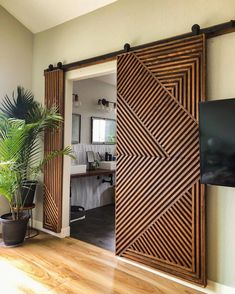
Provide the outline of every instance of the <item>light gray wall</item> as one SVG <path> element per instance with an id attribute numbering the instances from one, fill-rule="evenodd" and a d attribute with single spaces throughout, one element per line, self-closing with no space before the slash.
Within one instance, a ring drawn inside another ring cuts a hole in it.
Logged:
<path id="1" fill-rule="evenodd" d="M 73 113 L 77 113 L 81 114 L 81 144 L 91 144 L 91 116 L 97 117 L 101 117 L 105 118 L 116 119 L 116 116 L 114 112 L 106 113 L 108 112 L 98 110 L 97 105 L 98 99 L 104 98 L 115 103 L 116 99 L 116 87 L 106 83 L 93 79 L 86 79 L 73 82 L 73 93 L 78 94 L 81 100 L 82 104 L 79 108 L 73 108 Z"/>
<path id="2" fill-rule="evenodd" d="M 14 89 L 16 89 L 17 85 L 21 85 L 28 89 L 31 89 L 32 72 L 33 48 L 33 34 L 27 29 L 4 9 L 0 5 L 0 102 L 7 93 L 10 97 Z M 0 197 L 0 215 L 4 213 L 9 212 L 9 208 L 7 203 L 4 198 Z M 0 226 L 0 232 L 1 230 L 1 224 Z"/>
<path id="3" fill-rule="evenodd" d="M 180 0 L 176 1 L 168 0 L 147 0 L 143 1 L 129 0 L 120 0 L 113 4 L 49 30 L 36 35 L 34 45 L 33 89 L 38 97 L 43 97 L 44 86 L 43 71 L 50 63 L 55 64 L 59 61 L 67 63 L 107 53 L 121 49 L 127 41 L 133 46 L 188 32 L 193 24 L 197 23 L 205 27 L 235 19 L 235 0 Z M 224 284 L 235 287 L 235 252 L 234 248 L 235 240 L 235 189 L 214 187 L 208 189 L 207 205 L 208 211 L 208 225 L 207 229 L 208 243 L 208 277 L 212 280 Z M 235 32 L 227 35 L 208 40 L 208 73 L 207 77 L 208 95 L 209 99 L 235 97 L 234 71 L 235 67 Z"/>
<path id="4" fill-rule="evenodd" d="M 4 9 L 0 5 L 0 43 L 1 41 L 0 50 L 0 100 L 7 94 L 11 95 L 14 89 L 16 89 L 17 85 L 21 85 L 31 90 L 32 74 L 33 46 L 33 34 L 27 29 Z"/>

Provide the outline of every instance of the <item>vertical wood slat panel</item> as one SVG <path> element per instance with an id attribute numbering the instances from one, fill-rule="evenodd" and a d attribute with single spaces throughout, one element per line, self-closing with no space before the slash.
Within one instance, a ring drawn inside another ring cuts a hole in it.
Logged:
<path id="1" fill-rule="evenodd" d="M 117 151 L 118 155 L 117 170 L 116 201 L 116 254 L 149 265 L 197 284 L 206 285 L 205 250 L 205 200 L 204 187 L 200 184 L 198 118 L 198 102 L 205 100 L 205 36 L 201 35 L 173 41 L 118 56 L 117 71 L 118 112 L 117 117 Z"/>
<path id="2" fill-rule="evenodd" d="M 62 187 L 63 175 L 63 157 L 58 157 L 49 162 L 46 166 L 44 170 L 44 192 L 43 215 L 43 227 L 57 233 L 61 233 L 62 221 L 62 193 L 63 185 Z M 45 73 L 45 106 L 49 108 L 53 105 L 56 105 L 60 114 L 64 117 L 64 72 L 60 69 L 48 72 Z M 62 122 L 58 129 L 51 131 L 46 131 L 44 138 L 44 154 L 46 155 L 55 150 L 59 150 L 63 148 L 63 125 Z"/>

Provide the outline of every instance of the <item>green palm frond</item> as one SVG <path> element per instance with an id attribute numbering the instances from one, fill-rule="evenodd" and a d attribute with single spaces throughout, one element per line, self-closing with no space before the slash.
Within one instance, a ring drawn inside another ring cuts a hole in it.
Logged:
<path id="1" fill-rule="evenodd" d="M 50 161 L 59 156 L 69 156 L 73 159 L 77 159 L 76 158 L 72 149 L 71 146 L 67 146 L 67 147 L 61 150 L 57 150 L 53 151 L 46 156 L 40 161 L 38 165 L 32 168 L 32 173 L 36 173 L 36 174 L 40 172 L 40 171 L 43 172 L 43 167 Z"/>
<path id="2" fill-rule="evenodd" d="M 6 162 L 1 162 L 0 165 L 0 194 L 6 198 L 10 204 L 11 205 L 13 204 L 14 200 L 14 196 L 16 189 L 17 191 L 18 183 L 17 185 L 18 181 L 17 173 L 13 168 L 14 162 L 12 161 L 8 161 Z"/>
<path id="3" fill-rule="evenodd" d="M 11 122 L 6 122 L 4 126 L 3 126 L 1 130 L 0 143 L 0 160 L 1 162 L 12 161 L 17 161 L 19 156 L 20 151 L 23 147 L 26 139 L 27 138 L 27 134 L 25 131 L 25 124 L 19 123 L 14 122 L 13 124 L 11 120 Z"/>
<path id="4" fill-rule="evenodd" d="M 1 106 L 0 109 L 8 118 L 13 118 L 22 119 L 26 121 L 26 123 L 29 123 L 33 121 L 37 121 L 38 117 L 37 116 L 33 116 L 30 114 L 35 113 L 39 114 L 38 108 L 40 108 L 40 107 L 39 103 L 34 100 L 34 96 L 31 91 L 27 90 L 20 86 L 18 86 L 17 89 L 17 96 L 16 98 L 14 93 L 13 91 L 12 98 L 11 100 L 8 95 L 5 96 Z"/>
<path id="5" fill-rule="evenodd" d="M 36 101 L 35 102 L 34 96 L 31 91 L 27 90 L 20 86 L 17 86 L 17 95 L 16 99 L 13 91 L 12 98 L 7 95 L 5 96 L 1 106 L 0 111 L 8 118 L 12 118 L 16 119 L 25 120 L 26 124 L 36 123 L 41 122 L 46 127 L 52 128 L 58 126 L 58 123 L 62 121 L 62 117 L 58 113 L 58 109 L 55 105 L 49 109 L 42 107 L 42 105 Z"/>

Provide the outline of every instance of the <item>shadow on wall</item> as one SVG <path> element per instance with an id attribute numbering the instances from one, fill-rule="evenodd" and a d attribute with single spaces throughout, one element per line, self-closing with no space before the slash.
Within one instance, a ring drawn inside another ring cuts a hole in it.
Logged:
<path id="1" fill-rule="evenodd" d="M 232 280 L 226 273 L 231 272 L 235 273 L 235 256 L 228 256 L 230 251 L 231 253 L 234 249 L 234 243 L 228 241 L 232 239 L 235 240 L 235 232 L 233 229 L 235 226 L 235 215 L 234 211 L 235 205 L 235 189 L 228 187 L 211 186 L 207 186 L 207 248 L 211 248 L 207 251 L 208 279 L 222 284 L 226 284 L 235 287 L 235 276 Z M 216 255 L 217 259 L 215 257 Z"/>
<path id="2" fill-rule="evenodd" d="M 44 190 L 42 180 L 43 182 L 43 177 L 42 177 L 39 182 L 40 183 L 37 187 L 36 192 L 35 202 L 37 209 L 36 208 L 33 212 L 33 216 L 36 221 L 42 221 L 43 217 L 43 196 Z"/>

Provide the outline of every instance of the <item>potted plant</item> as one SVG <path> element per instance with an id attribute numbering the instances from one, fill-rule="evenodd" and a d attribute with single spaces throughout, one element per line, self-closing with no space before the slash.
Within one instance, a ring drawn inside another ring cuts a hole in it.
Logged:
<path id="1" fill-rule="evenodd" d="M 40 147 L 38 144 L 39 140 L 43 135 L 45 130 L 52 129 L 58 127 L 62 121 L 62 117 L 58 114 L 56 106 L 51 108 L 52 109 L 47 109 L 40 104 L 36 100 L 35 102 L 34 96 L 31 91 L 27 90 L 20 86 L 17 86 L 17 95 L 15 98 L 14 91 L 11 99 L 6 95 L 4 99 L 0 108 L 1 111 L 7 118 L 14 119 L 24 120 L 26 125 L 30 125 L 34 124 L 34 128 L 29 131 L 27 136 L 27 140 L 24 147 L 20 153 L 21 162 L 24 168 L 21 170 L 25 173 L 22 177 L 24 180 L 24 185 L 22 185 L 22 189 L 21 193 L 23 205 L 28 207 L 32 205 L 34 201 L 34 197 L 37 184 L 37 176 L 32 171 L 32 166 L 34 162 L 32 160 L 35 156 L 34 152 L 40 154 Z"/>
<path id="2" fill-rule="evenodd" d="M 58 128 L 63 118 L 58 114 L 56 106 L 49 109 L 44 108 L 34 100 L 32 93 L 29 91 L 24 91 L 23 87 L 18 87 L 17 91 L 18 95 L 15 100 L 14 95 L 12 101 L 6 96 L 1 109 L 3 113 L 0 119 L 0 194 L 8 200 L 11 212 L 8 214 L 1 216 L 3 236 L 3 240 L 6 245 L 16 245 L 23 242 L 25 236 L 27 224 L 29 219 L 28 215 L 23 213 L 23 208 L 29 194 L 33 185 L 36 187 L 38 177 L 46 163 L 57 156 L 68 155 L 72 157 L 72 152 L 70 147 L 60 150 L 55 150 L 45 157 L 42 158 L 42 145 L 40 140 L 43 136 L 45 130 Z"/>

